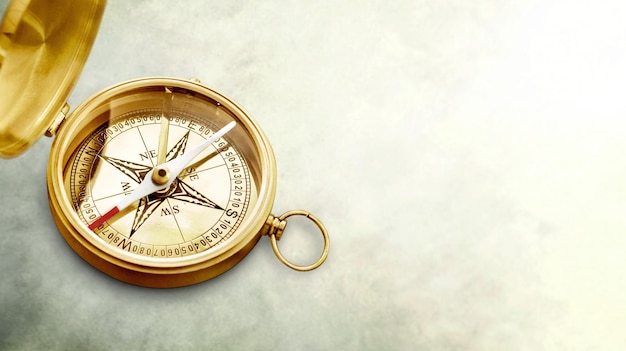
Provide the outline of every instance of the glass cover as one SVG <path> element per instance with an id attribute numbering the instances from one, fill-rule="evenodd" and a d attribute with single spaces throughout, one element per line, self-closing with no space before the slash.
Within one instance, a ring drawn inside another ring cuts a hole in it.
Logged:
<path id="1" fill-rule="evenodd" d="M 166 80 L 162 82 L 157 79 L 132 82 L 108 90 L 78 107 L 63 126 L 53 150 L 63 184 L 61 193 L 55 195 L 70 208 L 64 209 L 83 237 L 100 250 L 135 263 L 167 267 L 194 263 L 227 249 L 241 240 L 248 241 L 255 237 L 268 214 L 273 200 L 274 169 L 272 152 L 254 123 L 233 103 L 216 93 L 201 94 L 188 88 L 195 84 Z M 170 185 L 133 203 L 99 226 L 97 221 L 131 194 L 155 167 L 190 153 L 232 120 L 238 124 L 225 135 L 214 141 L 187 165 L 179 175 L 165 175 L 174 179 Z"/>

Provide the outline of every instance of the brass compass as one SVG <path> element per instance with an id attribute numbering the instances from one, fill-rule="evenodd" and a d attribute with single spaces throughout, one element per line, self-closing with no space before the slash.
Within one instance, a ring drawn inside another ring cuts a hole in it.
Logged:
<path id="1" fill-rule="evenodd" d="M 328 255 L 329 241 L 327 231 L 317 218 L 305 211 L 290 211 L 278 217 L 271 214 L 276 185 L 276 164 L 271 146 L 260 128 L 242 108 L 230 99 L 196 81 L 173 78 L 141 78 L 121 83 L 95 94 L 70 113 L 65 101 L 83 66 L 96 34 L 105 4 L 98 0 L 74 2 L 41 0 L 14 1 L 10 3 L 2 23 L 0 41 L 0 157 L 14 157 L 21 153 L 43 134 L 56 135 L 50 153 L 47 177 L 50 207 L 58 228 L 69 245 L 85 260 L 103 272 L 128 283 L 151 287 L 177 287 L 201 282 L 224 272 L 243 259 L 263 235 L 268 235 L 275 253 L 282 262 L 295 270 L 311 270 L 322 264 Z M 295 215 L 306 216 L 318 226 L 324 239 L 324 249 L 318 261 L 309 266 L 294 265 L 283 258 L 276 243 L 284 232 L 287 218 Z"/>

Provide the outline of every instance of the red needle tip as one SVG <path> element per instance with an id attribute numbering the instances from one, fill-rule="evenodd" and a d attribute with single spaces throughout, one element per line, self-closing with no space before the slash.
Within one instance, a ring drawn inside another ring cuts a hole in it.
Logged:
<path id="1" fill-rule="evenodd" d="M 89 229 L 93 231 L 105 222 L 118 213 L 119 213 L 119 211 L 118 207 L 113 207 L 113 208 L 91 224 L 89 225 Z"/>

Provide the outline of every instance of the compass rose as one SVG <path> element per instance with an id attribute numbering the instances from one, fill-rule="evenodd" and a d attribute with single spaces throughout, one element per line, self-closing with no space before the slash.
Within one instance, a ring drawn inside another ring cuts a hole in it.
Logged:
<path id="1" fill-rule="evenodd" d="M 135 233 L 166 200 L 173 199 L 215 209 L 222 210 L 224 209 L 188 184 L 177 177 L 169 187 L 151 194 L 140 199 L 135 215 L 129 237 Z M 137 183 L 141 183 L 153 167 L 142 164 L 102 155 L 100 158 L 107 162 L 119 171 L 130 178 Z M 167 152 L 166 160 L 169 161 L 178 157 L 184 154 L 189 136 L 189 131 Z"/>

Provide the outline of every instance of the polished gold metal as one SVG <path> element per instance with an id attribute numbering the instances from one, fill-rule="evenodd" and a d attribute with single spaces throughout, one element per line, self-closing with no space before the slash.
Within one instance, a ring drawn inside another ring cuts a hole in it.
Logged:
<path id="1" fill-rule="evenodd" d="M 27 1 L 16 1 L 8 8 L 0 25 L 0 67 L 2 67 L 2 62 L 7 54 L 7 50 L 11 44 L 11 39 L 17 30 L 17 25 L 21 22 L 30 1 L 26 0 Z"/>
<path id="2" fill-rule="evenodd" d="M 20 0 L 12 2 L 5 12 L 4 17 L 0 26 L 0 68 L 4 59 L 11 44 L 11 41 L 28 7 L 30 0 Z"/>
<path id="3" fill-rule="evenodd" d="M 8 5 L 1 26 L 0 43 L 2 60 L 0 71 L 0 157 L 15 157 L 23 152 L 44 134 L 62 109 L 81 72 L 96 36 L 105 5 L 105 0 L 58 1 L 46 0 L 14 0 Z"/>
<path id="4" fill-rule="evenodd" d="M 281 238 L 287 223 L 286 221 L 278 219 L 272 214 L 270 214 L 267 219 L 265 224 L 261 231 L 263 234 L 270 236 L 275 236 L 277 240 L 280 240 Z"/>
<path id="5" fill-rule="evenodd" d="M 13 157 L 24 151 L 42 135 L 55 136 L 50 152 L 47 174 L 48 197 L 52 215 L 62 235 L 75 252 L 96 268 L 117 279 L 140 286 L 165 288 L 194 284 L 221 274 L 242 260 L 264 234 L 269 235 L 277 257 L 284 263 L 295 270 L 311 270 L 322 264 L 328 255 L 329 241 L 327 231 L 317 218 L 304 211 L 290 211 L 277 218 L 270 214 L 276 190 L 276 161 L 267 137 L 247 113 L 235 102 L 195 80 L 171 78 L 142 78 L 120 83 L 95 94 L 71 112 L 65 102 L 84 64 L 96 34 L 105 4 L 105 0 L 12 0 L 0 28 L 0 157 Z M 281 256 L 276 243 L 284 232 L 287 218 L 294 215 L 306 216 L 319 227 L 324 238 L 324 250 L 320 259 L 312 265 L 303 267 L 291 264 Z M 201 153 L 174 179 L 164 164 L 208 140 L 219 128 L 236 121 L 236 126 Z M 134 190 L 151 171 L 155 184 L 171 184 L 121 210 L 110 209 Z M 106 210 L 114 217 L 102 216 Z"/>
<path id="6" fill-rule="evenodd" d="M 327 258 L 329 251 L 330 242 L 328 233 L 325 227 L 319 219 L 306 211 L 298 210 L 291 211 L 288 211 L 277 218 L 271 215 L 267 218 L 264 228 L 265 232 L 270 238 L 271 243 L 274 253 L 281 262 L 287 266 L 297 271 L 310 271 L 317 268 L 324 263 Z M 282 255 L 278 247 L 277 241 L 280 240 L 287 225 L 287 217 L 296 216 L 304 216 L 314 222 L 322 234 L 324 242 L 324 246 L 322 254 L 316 262 L 307 266 L 302 266 L 291 263 Z"/>
<path id="7" fill-rule="evenodd" d="M 166 167 L 159 164 L 159 165 L 155 167 L 153 172 L 152 175 L 152 180 L 154 184 L 159 185 L 163 185 L 167 183 L 170 179 L 171 175 L 170 170 Z"/>
<path id="8" fill-rule="evenodd" d="M 9 37 L 13 36 L 17 30 L 18 26 L 21 22 L 30 4 L 31 0 L 13 0 L 9 5 L 5 12 L 3 20 L 0 26 L 0 33 Z"/>

